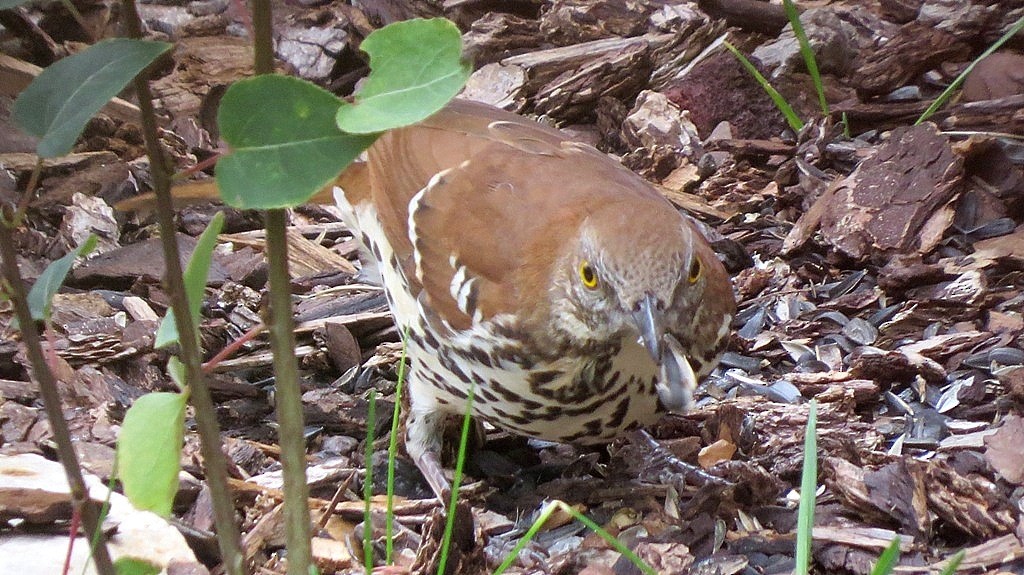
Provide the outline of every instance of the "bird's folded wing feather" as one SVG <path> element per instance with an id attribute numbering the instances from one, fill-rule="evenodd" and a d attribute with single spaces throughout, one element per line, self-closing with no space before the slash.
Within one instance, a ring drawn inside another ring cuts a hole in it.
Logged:
<path id="1" fill-rule="evenodd" d="M 416 277 L 431 305 L 453 328 L 466 328 L 475 321 L 514 311 L 521 318 L 525 309 L 535 309 L 537 318 L 544 317 L 543 301 L 556 261 L 590 211 L 613 202 L 665 201 L 656 191 L 619 164 L 593 148 L 573 142 L 566 134 L 518 116 L 472 102 L 456 101 L 421 124 L 387 133 L 370 150 L 368 163 L 372 198 L 389 242 L 404 265 L 407 277 Z"/>

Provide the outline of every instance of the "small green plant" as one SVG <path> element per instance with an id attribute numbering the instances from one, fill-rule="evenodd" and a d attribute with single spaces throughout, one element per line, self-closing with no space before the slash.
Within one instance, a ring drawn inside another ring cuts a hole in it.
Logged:
<path id="1" fill-rule="evenodd" d="M 51 317 L 53 297 L 63 284 L 76 259 L 88 255 L 94 249 L 98 241 L 96 235 L 90 235 L 82 244 L 59 259 L 51 262 L 39 276 L 31 288 L 27 297 L 30 313 L 34 320 L 48 323 Z M 11 326 L 17 329 L 20 325 L 16 317 Z"/>
<path id="2" fill-rule="evenodd" d="M 191 390 L 181 360 L 175 356 L 169 360 L 168 372 L 182 393 L 153 392 L 136 400 L 126 414 L 117 443 L 118 474 L 127 497 L 138 508 L 152 511 L 165 518 L 170 516 L 174 497 L 177 492 L 181 448 L 183 440 L 185 411 Z M 191 320 L 191 329 L 186 335 L 198 344 L 200 310 L 217 237 L 223 227 L 224 213 L 218 213 L 212 219 L 198 240 L 184 274 L 185 288 Z M 178 343 L 182 336 L 178 333 L 172 308 L 165 316 L 158 329 L 154 346 L 159 348 Z"/>

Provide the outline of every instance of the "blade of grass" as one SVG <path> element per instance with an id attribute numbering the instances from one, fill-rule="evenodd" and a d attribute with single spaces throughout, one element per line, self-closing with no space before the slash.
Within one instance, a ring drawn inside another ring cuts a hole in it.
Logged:
<path id="1" fill-rule="evenodd" d="M 555 510 L 560 510 L 567 513 L 604 539 L 611 546 L 624 556 L 646 575 L 658 575 L 658 573 L 618 540 L 585 515 L 561 501 L 555 499 L 545 506 L 531 526 L 498 568 L 494 571 L 494 575 L 499 575 L 509 568 L 519 554 L 548 520 Z"/>
<path id="2" fill-rule="evenodd" d="M 962 549 L 949 559 L 945 567 L 940 571 L 939 575 L 953 575 L 956 571 L 966 556 L 966 551 Z"/>
<path id="3" fill-rule="evenodd" d="M 394 517 L 393 506 L 395 475 L 395 463 L 397 455 L 397 442 L 400 418 L 401 400 L 405 378 L 405 369 L 409 339 L 408 335 L 409 329 L 407 325 L 402 334 L 403 345 L 398 368 L 398 377 L 396 386 L 390 438 L 389 439 L 387 477 L 386 512 L 386 544 L 385 565 L 391 565 L 393 558 L 393 539 Z"/>
<path id="4" fill-rule="evenodd" d="M 373 570 L 372 544 L 373 532 L 371 509 L 373 492 L 372 477 L 372 461 L 374 438 L 374 433 L 376 425 L 376 391 L 371 389 L 369 395 L 369 404 L 367 420 L 367 433 L 364 464 L 365 469 L 364 488 L 363 554 L 365 573 L 370 575 Z"/>
<path id="5" fill-rule="evenodd" d="M 897 535 L 887 548 L 882 553 L 872 570 L 870 575 L 890 575 L 898 562 L 900 555 L 900 539 Z"/>
<path id="6" fill-rule="evenodd" d="M 967 66 L 957 77 L 936 99 L 922 114 L 913 125 L 918 125 L 929 118 L 949 99 L 954 91 L 962 84 L 966 77 L 982 59 L 990 55 L 1004 44 L 1024 28 L 1024 17 L 1021 17 L 999 39 Z"/>
<path id="7" fill-rule="evenodd" d="M 798 132 L 803 128 L 804 124 L 786 100 L 768 81 L 744 55 L 728 42 L 722 43 L 738 60 L 745 69 L 750 73 L 772 100 L 775 105 L 783 115 L 789 125 L 794 131 Z"/>
<path id="8" fill-rule="evenodd" d="M 444 533 L 441 546 L 441 552 L 437 574 L 445 573 L 450 547 L 456 513 L 455 513 L 462 476 L 471 424 L 472 406 L 476 384 L 471 384 L 468 392 L 466 409 L 464 414 L 460 436 L 460 440 L 456 463 L 454 471 Z"/>
<path id="9" fill-rule="evenodd" d="M 798 517 L 795 574 L 800 575 L 805 575 L 809 573 L 817 480 L 817 453 L 816 430 L 817 404 L 815 400 L 810 400 L 808 418 L 805 434 L 803 469 L 800 490 L 800 502 L 798 512 Z"/>
<path id="10" fill-rule="evenodd" d="M 800 51 L 803 57 L 805 64 L 814 84 L 818 97 L 820 106 L 824 116 L 829 116 L 829 107 L 824 95 L 823 86 L 820 75 L 815 56 L 804 29 L 800 20 L 800 14 L 792 0 L 783 0 L 784 10 L 798 40 L 800 47 Z"/>
<path id="11" fill-rule="evenodd" d="M 559 507 L 560 502 L 556 500 L 549 503 L 542 509 L 537 518 L 531 526 L 495 571 L 493 575 L 500 575 L 511 566 L 519 554 L 540 530 L 550 517 Z"/>

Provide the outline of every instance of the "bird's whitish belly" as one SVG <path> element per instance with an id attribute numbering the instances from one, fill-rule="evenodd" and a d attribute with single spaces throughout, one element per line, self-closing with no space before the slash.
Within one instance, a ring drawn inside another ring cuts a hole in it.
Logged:
<path id="1" fill-rule="evenodd" d="M 531 362 L 516 353 L 520 342 L 495 335 L 483 324 L 457 334 L 448 341 L 439 340 L 429 327 L 420 324 L 410 345 L 411 371 L 409 381 L 411 397 L 420 405 L 435 403 L 437 409 L 454 414 L 464 414 L 471 387 L 473 415 L 489 423 L 517 434 L 553 441 L 584 443 L 607 442 L 631 429 L 656 422 L 662 413 L 655 388 L 657 370 L 644 348 L 632 342 L 624 342 L 617 354 L 595 359 L 565 357 L 549 362 Z"/>

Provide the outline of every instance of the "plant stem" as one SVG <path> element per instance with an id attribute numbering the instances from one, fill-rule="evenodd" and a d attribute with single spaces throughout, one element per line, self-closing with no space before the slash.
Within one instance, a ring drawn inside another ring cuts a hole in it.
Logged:
<path id="1" fill-rule="evenodd" d="M 310 519 L 305 468 L 305 451 L 303 418 L 297 361 L 293 351 L 295 347 L 288 267 L 285 211 L 278 209 L 265 212 L 266 237 L 270 290 L 270 306 L 269 335 L 273 356 L 276 383 L 277 413 L 285 498 L 284 507 L 288 556 L 287 571 L 288 575 L 308 575 L 312 559 L 310 539 Z"/>
<path id="2" fill-rule="evenodd" d="M 201 366 L 201 352 L 186 293 L 180 257 L 175 235 L 174 214 L 171 193 L 171 172 L 159 140 L 151 92 L 143 73 L 133 81 L 140 109 L 143 133 L 150 164 L 164 259 L 166 267 L 166 288 L 174 313 L 176 326 L 179 334 L 180 358 L 185 367 L 198 429 L 207 482 L 211 492 L 218 542 L 225 570 L 230 575 L 244 575 L 245 571 L 232 496 L 228 486 L 226 458 L 221 448 L 220 431 L 213 402 Z M 135 38 L 141 37 L 140 19 L 133 0 L 122 0 L 128 36 Z"/>
<path id="3" fill-rule="evenodd" d="M 29 309 L 25 287 L 17 265 L 17 255 L 10 229 L 6 220 L 0 223 L 0 255 L 8 295 L 12 301 L 33 375 L 38 383 L 59 459 L 65 470 L 73 506 L 77 509 L 89 538 L 98 537 L 98 543 L 93 551 L 93 559 L 100 575 L 114 575 L 115 571 L 102 533 L 99 504 L 90 500 L 77 457 L 73 447 L 68 426 L 63 414 L 60 397 L 55 379 L 45 359 L 36 325 Z M 5 219 L 12 214 L 3 214 Z M 71 533 L 72 539 L 77 534 Z"/>
<path id="4" fill-rule="evenodd" d="M 308 504 L 308 486 L 306 481 L 304 428 L 297 360 L 294 354 L 295 345 L 288 265 L 288 249 L 286 235 L 286 212 L 280 208 L 265 213 L 269 285 L 270 317 L 267 323 L 273 358 L 276 386 L 277 414 L 285 499 L 284 510 L 286 531 L 287 571 L 288 575 L 309 575 L 312 564 L 310 515 Z M 269 0 L 252 0 L 255 73 L 268 74 L 273 72 L 272 10 Z"/>

